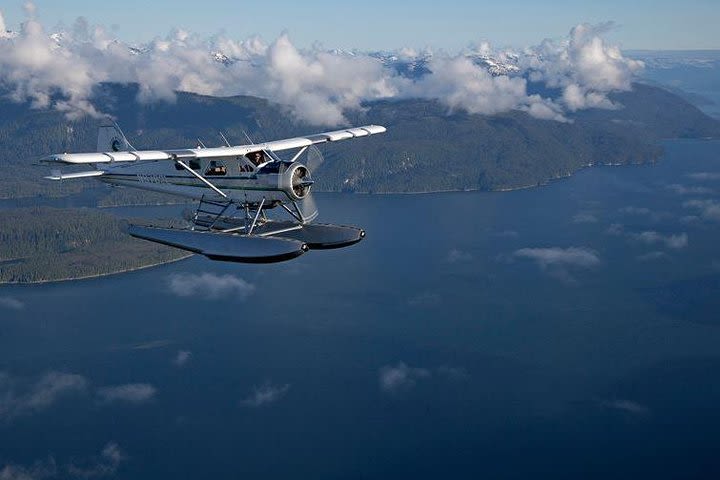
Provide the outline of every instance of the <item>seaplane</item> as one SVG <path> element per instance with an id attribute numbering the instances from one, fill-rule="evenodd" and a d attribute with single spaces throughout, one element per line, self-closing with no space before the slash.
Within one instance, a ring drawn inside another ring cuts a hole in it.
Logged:
<path id="1" fill-rule="evenodd" d="M 207 148 L 200 140 L 196 148 L 167 150 L 137 150 L 129 142 L 116 123 L 99 127 L 96 152 L 51 154 L 40 161 L 51 165 L 51 173 L 46 179 L 57 181 L 92 178 L 113 186 L 128 187 L 180 196 L 197 201 L 197 209 L 187 217 L 187 226 L 179 228 L 131 224 L 127 230 L 131 236 L 200 254 L 214 260 L 248 263 L 271 263 L 293 259 L 309 251 L 347 247 L 361 241 L 365 235 L 364 229 L 352 226 L 312 223 L 319 215 L 311 194 L 314 182 L 308 163 L 300 161 L 303 154 L 325 142 L 334 142 L 384 133 L 387 128 L 376 125 L 369 125 L 274 141 L 233 146 L 224 138 L 225 146 Z M 64 173 L 57 167 L 82 165 L 93 170 Z M 284 160 L 277 152 L 284 152 Z"/>

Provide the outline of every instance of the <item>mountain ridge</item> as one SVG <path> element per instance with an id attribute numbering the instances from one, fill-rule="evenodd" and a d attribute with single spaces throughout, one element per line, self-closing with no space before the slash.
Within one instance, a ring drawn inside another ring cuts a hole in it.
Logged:
<path id="1" fill-rule="evenodd" d="M 575 112 L 568 123 L 536 119 L 523 112 L 515 111 L 488 116 L 452 110 L 435 100 L 402 99 L 365 102 L 361 110 L 345 112 L 349 123 L 357 125 L 372 123 L 388 126 L 388 133 L 379 137 L 327 145 L 323 150 L 327 160 L 316 171 L 317 190 L 359 192 L 418 192 L 448 190 L 503 190 L 542 184 L 551 179 L 567 176 L 580 168 L 595 164 L 642 163 L 656 160 L 662 152 L 658 142 L 665 138 L 699 138 L 720 136 L 720 123 L 669 91 L 649 85 L 634 84 L 632 92 L 613 93 L 610 99 L 623 107 L 612 110 L 593 109 Z M 117 119 L 136 148 L 185 148 L 196 145 L 198 137 L 209 145 L 221 130 L 235 143 L 245 143 L 245 132 L 258 141 L 302 135 L 328 129 L 294 119 L 286 107 L 261 98 L 246 96 L 214 97 L 178 92 L 175 102 L 140 103 L 137 99 L 138 87 L 134 85 L 104 84 L 95 89 L 94 103 Z M 87 117 L 72 122 L 56 111 L 32 109 L 30 105 L 1 100 L 0 105 L 0 143 L 5 146 L 0 153 L 0 165 L 6 173 L 0 181 L 1 196 L 63 195 L 81 190 L 85 182 L 51 185 L 39 179 L 44 172 L 29 166 L 39 158 L 53 152 L 94 150 L 98 120 Z"/>

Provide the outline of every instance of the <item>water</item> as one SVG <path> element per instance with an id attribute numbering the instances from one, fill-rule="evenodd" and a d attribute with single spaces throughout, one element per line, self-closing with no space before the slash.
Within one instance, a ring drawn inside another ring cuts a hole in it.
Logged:
<path id="1" fill-rule="evenodd" d="M 144 271 L 93 280 L 48 285 L 0 287 L 0 370 L 8 375 L 0 378 L 0 464 L 55 469 L 62 478 L 78 468 L 106 468 L 120 478 L 525 478 L 539 476 L 558 478 L 713 478 L 720 472 L 717 448 L 720 353 L 720 221 L 712 220 L 712 202 L 720 202 L 720 142 L 677 141 L 666 144 L 667 154 L 657 166 L 592 168 L 543 188 L 504 193 L 460 193 L 402 196 L 320 195 L 318 201 L 323 221 L 362 225 L 369 231 L 366 240 L 345 250 L 309 253 L 290 263 L 266 266 L 224 264 L 196 258 Z M 36 384 L 47 371 L 81 375 L 56 388 L 54 396 Z M 106 386 L 151 384 L 153 396 L 138 387 L 123 400 L 109 401 Z M 114 210 L 117 214 L 155 216 L 179 207 Z M 109 444 L 118 445 L 122 459 L 100 452 Z M 183 366 L 175 364 L 180 351 L 191 352 Z M 182 286 L 197 294 L 190 297 L 178 295 Z"/>

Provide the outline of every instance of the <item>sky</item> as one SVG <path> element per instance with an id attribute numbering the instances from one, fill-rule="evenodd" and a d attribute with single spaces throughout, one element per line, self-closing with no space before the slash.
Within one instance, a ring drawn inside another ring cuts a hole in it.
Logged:
<path id="1" fill-rule="evenodd" d="M 308 47 L 318 43 L 324 47 L 367 50 L 428 47 L 456 51 L 472 43 L 488 41 L 498 46 L 517 48 L 536 44 L 545 38 L 560 38 L 578 23 L 614 22 L 617 26 L 608 36 L 623 49 L 720 49 L 717 27 L 720 22 L 720 2 L 716 0 L 606 0 L 602 1 L 560 0 L 541 2 L 534 0 L 473 1 L 456 0 L 436 1 L 395 1 L 367 0 L 362 3 L 329 1 L 297 2 L 285 0 L 266 0 L 262 2 L 246 2 L 226 0 L 171 1 L 125 0 L 121 2 L 100 2 L 88 0 L 35 0 L 38 18 L 46 26 L 71 25 L 77 17 L 84 16 L 90 23 L 112 28 L 119 38 L 128 42 L 144 42 L 178 28 L 209 36 L 221 34 L 234 38 L 244 38 L 256 34 L 270 41 L 285 32 L 299 47 Z M 25 17 L 22 0 L 8 0 L 2 7 L 8 27 L 16 30 Z"/>

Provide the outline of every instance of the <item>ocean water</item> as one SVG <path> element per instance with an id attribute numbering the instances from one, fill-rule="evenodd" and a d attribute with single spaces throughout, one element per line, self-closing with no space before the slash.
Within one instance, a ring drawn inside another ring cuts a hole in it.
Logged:
<path id="1" fill-rule="evenodd" d="M 0 467 L 33 473 L 49 472 L 61 478 L 104 474 L 120 478 L 717 478 L 720 473 L 720 205 L 720 141 L 675 141 L 665 144 L 666 154 L 656 165 L 592 168 L 541 188 L 502 193 L 453 193 L 418 195 L 318 195 L 322 221 L 361 225 L 369 232 L 365 241 L 344 250 L 309 253 L 289 263 L 260 266 L 219 263 L 196 257 L 157 268 L 93 280 L 35 286 L 0 286 L 0 427 Z M 121 216 L 174 214 L 179 207 L 114 209 Z"/>

